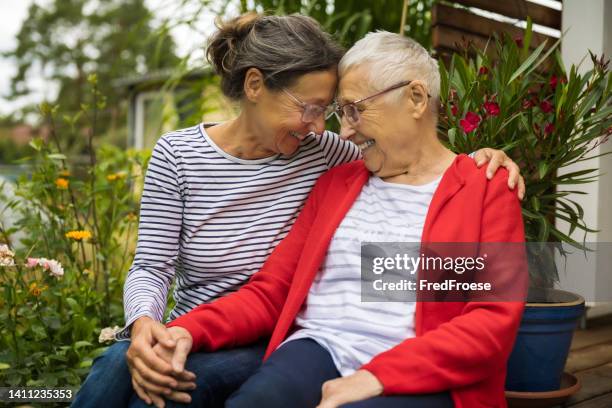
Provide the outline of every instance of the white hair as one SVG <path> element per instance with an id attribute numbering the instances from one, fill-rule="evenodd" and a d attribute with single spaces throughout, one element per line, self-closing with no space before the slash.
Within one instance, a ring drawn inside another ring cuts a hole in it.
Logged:
<path id="1" fill-rule="evenodd" d="M 427 92 L 430 96 L 430 106 L 436 113 L 440 89 L 440 76 L 437 61 L 431 57 L 427 50 L 414 40 L 405 36 L 385 31 L 369 32 L 365 37 L 356 42 L 346 53 L 341 60 L 338 68 L 340 77 L 345 75 L 348 70 L 362 65 L 367 64 L 369 69 L 369 83 L 374 91 L 380 91 L 397 83 L 406 80 L 420 80 L 425 84 Z M 402 95 L 398 92 L 393 91 L 394 96 Z"/>

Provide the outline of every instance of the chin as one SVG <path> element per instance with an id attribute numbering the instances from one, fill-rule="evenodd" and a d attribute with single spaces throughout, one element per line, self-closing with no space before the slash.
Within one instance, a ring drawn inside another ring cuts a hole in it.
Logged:
<path id="1" fill-rule="evenodd" d="M 298 147 L 291 149 L 283 149 L 280 153 L 285 156 L 289 156 L 293 155 L 298 149 L 296 148 Z"/>
<path id="2" fill-rule="evenodd" d="M 281 155 L 289 156 L 295 153 L 298 149 L 300 145 L 300 142 L 296 140 L 298 142 L 296 143 L 288 143 L 286 142 L 278 146 L 278 150 L 277 148 L 278 153 L 283 154 Z"/>
<path id="3" fill-rule="evenodd" d="M 371 163 L 365 162 L 365 167 L 373 174 L 379 176 L 380 173 L 382 169 L 380 165 L 373 163 Z"/>
<path id="4" fill-rule="evenodd" d="M 367 152 L 367 150 L 365 155 L 364 153 L 364 163 L 366 168 L 372 173 L 376 175 L 378 175 L 383 169 L 383 163 L 379 162 L 381 161 L 371 155 L 366 154 L 369 153 L 373 153 L 371 152 Z"/>

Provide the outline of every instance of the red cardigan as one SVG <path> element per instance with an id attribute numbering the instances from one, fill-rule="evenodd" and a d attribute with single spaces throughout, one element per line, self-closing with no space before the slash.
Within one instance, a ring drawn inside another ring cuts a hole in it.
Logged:
<path id="1" fill-rule="evenodd" d="M 265 357 L 269 356 L 290 333 L 295 319 L 306 298 L 311 284 L 322 264 L 335 231 L 358 196 L 370 175 L 361 160 L 336 167 L 320 177 L 289 234 L 277 247 L 261 269 L 238 291 L 209 304 L 203 304 L 167 325 L 182 326 L 193 336 L 193 349 L 210 351 L 249 344 L 265 336 L 271 336 Z M 416 337 L 407 339 L 391 349 L 376 356 L 362 368 L 374 374 L 384 386 L 384 394 L 418 394 L 451 391 L 456 408 L 505 407 L 504 389 L 506 362 L 514 342 L 524 304 L 520 302 L 417 302 L 415 316 Z M 520 205 L 515 193 L 507 188 L 507 172 L 501 169 L 490 182 L 486 182 L 485 169 L 478 169 L 471 158 L 460 154 L 445 173 L 432 199 L 422 234 L 423 242 L 524 242 L 524 233 Z"/>

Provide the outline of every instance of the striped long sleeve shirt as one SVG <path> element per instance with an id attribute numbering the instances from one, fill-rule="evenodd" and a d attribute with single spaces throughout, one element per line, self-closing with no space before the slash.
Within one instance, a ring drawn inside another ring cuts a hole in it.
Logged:
<path id="1" fill-rule="evenodd" d="M 176 303 L 169 317 L 170 321 L 202 303 L 209 302 L 236 290 L 246 282 L 252 274 L 259 270 L 276 245 L 287 235 L 317 178 L 330 168 L 359 158 L 359 150 L 354 144 L 342 140 L 333 132 L 325 132 L 319 136 L 311 134 L 303 140 L 297 152 L 290 156 L 277 155 L 258 160 L 245 160 L 234 157 L 221 150 L 206 133 L 204 124 L 164 134 L 156 144 L 146 173 L 141 205 L 137 249 L 124 286 L 124 305 L 126 328 L 117 334 L 117 340 L 129 338 L 129 327 L 138 317 L 147 316 L 162 322 L 171 283 L 175 282 L 174 296 Z"/>

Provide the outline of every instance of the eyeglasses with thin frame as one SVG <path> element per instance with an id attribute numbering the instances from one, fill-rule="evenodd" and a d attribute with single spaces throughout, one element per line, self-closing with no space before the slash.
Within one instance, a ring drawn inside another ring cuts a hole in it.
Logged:
<path id="1" fill-rule="evenodd" d="M 370 96 L 342 105 L 336 103 L 333 112 L 341 123 L 342 116 L 346 116 L 348 121 L 351 126 L 357 126 L 360 121 L 360 113 L 366 109 L 356 106 L 358 104 L 397 89 L 407 86 L 412 83 L 412 79 L 411 80 L 403 81 Z M 428 93 L 427 97 L 431 97 Z"/>
<path id="2" fill-rule="evenodd" d="M 314 122 L 323 115 L 326 120 L 334 114 L 335 109 L 335 105 L 321 106 L 321 105 L 305 103 L 291 93 L 286 89 L 282 87 L 282 91 L 286 94 L 298 104 L 302 107 L 303 112 L 301 118 L 302 122 L 307 123 Z"/>

